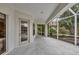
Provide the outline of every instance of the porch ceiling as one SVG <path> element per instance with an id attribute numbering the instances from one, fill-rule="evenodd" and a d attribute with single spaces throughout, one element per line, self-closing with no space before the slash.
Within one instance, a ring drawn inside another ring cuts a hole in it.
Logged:
<path id="1" fill-rule="evenodd" d="M 35 21 L 47 22 L 46 21 L 51 14 L 53 11 L 54 13 L 54 11 L 58 5 L 60 3 L 2 3 L 4 4 L 0 4 L 0 5 L 5 6 L 12 7 L 10 8 L 15 8 L 17 10 L 27 13 L 31 15 L 35 18 Z"/>
<path id="2" fill-rule="evenodd" d="M 52 19 L 50 18 L 53 18 L 62 8 L 63 7 L 67 4 L 66 3 L 60 4 L 62 3 L 12 3 L 8 4 L 4 4 L 2 5 L 7 5 L 9 8 L 9 6 L 22 11 L 26 13 L 31 14 L 35 19 L 35 21 L 41 22 L 39 21 L 44 22 L 48 22 L 48 21 Z"/>
<path id="3" fill-rule="evenodd" d="M 54 12 L 55 9 L 58 5 L 58 3 L 18 3 L 20 4 L 17 3 L 15 4 L 13 4 L 15 8 L 16 8 L 20 9 L 29 13 L 34 17 L 36 21 L 40 21 L 39 20 L 44 22 L 45 21 L 46 21 L 51 14 L 53 12 Z"/>

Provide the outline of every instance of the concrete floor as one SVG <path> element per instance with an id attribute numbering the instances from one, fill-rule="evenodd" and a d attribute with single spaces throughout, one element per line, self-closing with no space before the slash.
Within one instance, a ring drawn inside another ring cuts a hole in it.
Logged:
<path id="1" fill-rule="evenodd" d="M 75 46 L 72 44 L 62 41 L 56 39 L 50 38 L 46 37 L 48 38 L 42 37 L 36 37 L 34 41 L 34 42 L 27 46 L 23 46 L 15 49 L 9 53 L 7 54 L 10 55 L 79 55 L 79 46 Z"/>

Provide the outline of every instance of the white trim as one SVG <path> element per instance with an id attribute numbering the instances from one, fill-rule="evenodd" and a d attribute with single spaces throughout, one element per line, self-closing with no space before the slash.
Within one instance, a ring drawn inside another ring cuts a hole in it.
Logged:
<path id="1" fill-rule="evenodd" d="M 8 36 L 9 38 L 8 33 L 8 16 L 6 14 L 6 53 L 8 50 Z"/>

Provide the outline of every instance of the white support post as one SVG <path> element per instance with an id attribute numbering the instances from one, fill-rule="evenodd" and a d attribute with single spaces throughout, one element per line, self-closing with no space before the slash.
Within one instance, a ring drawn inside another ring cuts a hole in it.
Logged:
<path id="1" fill-rule="evenodd" d="M 74 33 L 75 32 L 74 38 L 75 36 L 74 40 L 74 44 L 77 45 L 77 16 L 75 12 L 70 8 L 69 7 L 69 11 L 73 13 L 72 14 L 76 15 L 75 16 L 74 21 L 75 21 L 74 25 L 75 29 Z"/>
<path id="2" fill-rule="evenodd" d="M 59 39 L 59 26 L 58 17 L 57 20 L 57 39 Z"/>
<path id="3" fill-rule="evenodd" d="M 45 24 L 45 37 L 47 37 L 48 32 L 47 28 L 47 24 Z"/>
<path id="4" fill-rule="evenodd" d="M 35 22 L 35 36 L 37 36 L 37 24 Z"/>
<path id="5" fill-rule="evenodd" d="M 77 15 L 75 15 L 75 25 L 74 23 L 75 29 L 75 37 L 74 44 L 77 45 Z"/>

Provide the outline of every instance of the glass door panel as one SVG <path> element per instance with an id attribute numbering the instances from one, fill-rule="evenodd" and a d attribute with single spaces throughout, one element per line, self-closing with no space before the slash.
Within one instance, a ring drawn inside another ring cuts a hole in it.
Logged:
<path id="1" fill-rule="evenodd" d="M 1 13 L 0 14 L 0 54 L 1 54 L 6 51 L 6 15 L 5 15 Z"/>
<path id="2" fill-rule="evenodd" d="M 43 24 L 37 24 L 37 31 L 38 35 L 42 35 L 43 37 L 45 34 L 45 25 Z"/>
<path id="3" fill-rule="evenodd" d="M 21 45 L 23 43 L 24 44 L 28 43 L 29 39 L 29 21 L 23 20 L 23 18 L 20 22 L 20 36 L 21 34 L 20 39 L 20 40 Z"/>
<path id="4" fill-rule="evenodd" d="M 27 34 L 28 36 L 27 30 L 28 26 L 27 22 L 23 21 L 21 21 L 21 42 L 26 41 L 27 41 L 28 37 Z"/>
<path id="5" fill-rule="evenodd" d="M 79 15 L 77 15 L 77 45 L 79 45 Z"/>

